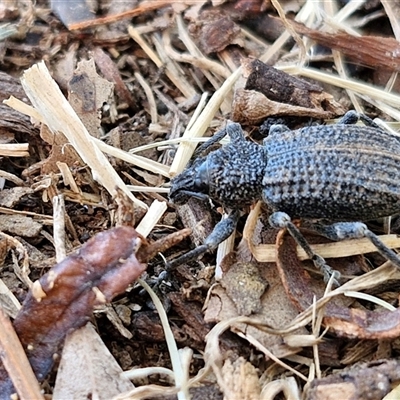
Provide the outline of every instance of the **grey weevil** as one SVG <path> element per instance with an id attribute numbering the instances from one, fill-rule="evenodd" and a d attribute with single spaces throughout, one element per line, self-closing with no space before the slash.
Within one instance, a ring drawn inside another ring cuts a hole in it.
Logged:
<path id="1" fill-rule="evenodd" d="M 203 157 L 198 157 L 180 174 L 171 181 L 170 198 L 175 204 L 183 203 L 191 196 L 203 199 L 211 198 L 229 210 L 228 217 L 220 221 L 202 245 L 175 259 L 168 266 L 172 268 L 193 259 L 206 252 L 214 249 L 233 233 L 240 214 L 240 209 L 259 200 L 264 201 L 273 212 L 269 219 L 271 226 L 287 229 L 296 241 L 324 274 L 325 281 L 335 272 L 325 262 L 323 258 L 314 253 L 297 227 L 291 222 L 291 218 L 307 220 L 315 231 L 333 240 L 368 237 L 382 255 L 400 268 L 400 258 L 361 222 L 400 213 L 400 139 L 382 129 L 369 118 L 350 110 L 337 124 L 313 126 L 292 130 L 283 125 L 273 125 L 262 145 L 247 141 L 239 123 L 229 123 L 198 149 L 198 154 L 228 134 L 231 142 Z M 364 126 L 354 125 L 360 119 L 364 122 Z"/>

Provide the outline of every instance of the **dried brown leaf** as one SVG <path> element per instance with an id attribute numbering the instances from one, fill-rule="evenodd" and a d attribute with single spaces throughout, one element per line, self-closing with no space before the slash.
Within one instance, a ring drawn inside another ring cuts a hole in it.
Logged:
<path id="1" fill-rule="evenodd" d="M 323 323 L 335 332 L 338 336 L 350 338 L 367 339 L 386 339 L 395 338 L 400 335 L 400 307 L 394 311 L 371 311 L 359 308 L 349 308 L 338 296 L 329 302 L 326 306 Z M 296 248 L 294 240 L 281 232 L 278 236 L 277 241 L 278 246 L 277 263 L 279 273 L 288 295 L 291 300 L 299 310 L 304 310 L 312 305 L 316 287 L 311 281 L 312 280 L 299 261 L 296 254 Z"/>
<path id="2" fill-rule="evenodd" d="M 34 371 L 39 380 L 44 379 L 54 363 L 54 356 L 68 333 L 84 325 L 89 319 L 94 306 L 109 302 L 117 295 L 123 293 L 130 284 L 139 277 L 146 267 L 144 263 L 160 251 L 167 249 L 189 234 L 189 230 L 178 232 L 149 245 L 132 227 L 122 226 L 98 234 L 87 242 L 79 251 L 71 255 L 55 266 L 47 273 L 35 282 L 14 322 L 15 329 L 27 354 Z M 9 389 L 9 382 L 4 369 L 0 367 L 0 393 Z M 136 250 L 142 245 L 139 251 Z"/>
<path id="3" fill-rule="evenodd" d="M 104 103 L 109 103 L 112 98 L 114 85 L 106 79 L 100 77 L 97 73 L 93 59 L 80 61 L 71 79 L 68 83 L 68 100 L 90 134 L 97 138 L 100 136 L 100 116 L 98 110 L 100 110 Z"/>
<path id="4" fill-rule="evenodd" d="M 112 398 L 122 392 L 128 391 L 134 388 L 133 384 L 126 378 L 122 374 L 122 370 L 91 324 L 87 324 L 86 326 L 74 332 L 74 334 L 67 337 L 58 371 L 53 394 L 53 400 L 74 399 L 81 399 L 89 397 L 96 398 L 100 400 L 107 400 Z"/>
<path id="5" fill-rule="evenodd" d="M 239 122 L 253 124 L 259 123 L 270 116 L 286 116 L 295 115 L 298 117 L 308 117 L 325 119 L 340 115 L 345 111 L 340 104 L 335 101 L 333 96 L 323 91 L 319 85 L 310 83 L 269 66 L 258 60 L 247 59 L 243 63 L 243 75 L 246 79 L 245 87 L 236 89 L 232 106 L 232 120 Z"/>

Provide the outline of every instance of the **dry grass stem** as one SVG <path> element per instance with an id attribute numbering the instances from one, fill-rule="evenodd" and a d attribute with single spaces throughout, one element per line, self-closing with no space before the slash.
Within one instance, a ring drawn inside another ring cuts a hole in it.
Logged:
<path id="1" fill-rule="evenodd" d="M 54 242 L 56 254 L 56 259 L 57 263 L 61 262 L 66 256 L 65 239 L 65 203 L 63 195 L 58 195 L 53 197 L 53 219 L 54 217 L 53 234 Z"/>
<path id="2" fill-rule="evenodd" d="M 135 71 L 134 75 L 138 82 L 140 84 L 144 91 L 146 95 L 149 105 L 150 110 L 149 111 L 151 118 L 151 123 L 153 124 L 157 124 L 158 122 L 158 118 L 157 107 L 155 99 L 152 90 L 150 86 L 140 73 L 136 72 Z"/>
<path id="3" fill-rule="evenodd" d="M 146 42 L 136 29 L 132 25 L 128 27 L 128 32 L 132 39 L 135 40 L 142 49 L 156 65 L 159 68 L 164 67 L 166 68 L 165 72 L 168 77 L 176 86 L 186 98 L 192 98 L 196 93 L 192 86 L 183 76 L 177 69 L 173 64 L 171 60 L 164 55 L 164 60 L 160 59 L 160 54 L 162 48 L 156 40 L 157 48 L 159 54 L 156 54 Z"/>
<path id="4" fill-rule="evenodd" d="M 324 72 L 311 68 L 299 68 L 296 66 L 283 66 L 277 68 L 281 70 L 294 75 L 298 75 L 316 80 L 321 82 L 326 83 L 345 89 L 349 89 L 353 91 L 384 102 L 396 107 L 400 107 L 400 96 L 394 93 L 389 93 L 384 90 L 378 88 L 356 80 L 348 78 L 344 79 L 335 75 Z"/>
<path id="5" fill-rule="evenodd" d="M 142 156 L 131 154 L 122 150 L 106 144 L 99 139 L 93 138 L 93 141 L 101 151 L 134 165 L 146 170 L 152 172 L 156 174 L 160 174 L 166 177 L 169 177 L 168 168 L 166 165 L 157 162 Z"/>
<path id="6" fill-rule="evenodd" d="M 238 68 L 223 84 L 212 96 L 201 114 L 191 128 L 184 133 L 183 137 L 186 138 L 199 137 L 203 136 L 215 115 L 220 105 L 227 94 L 231 91 L 234 84 L 241 74 L 241 68 Z M 183 170 L 194 152 L 196 146 L 195 144 L 183 142 L 179 146 L 170 169 L 170 176 L 174 176 Z"/>

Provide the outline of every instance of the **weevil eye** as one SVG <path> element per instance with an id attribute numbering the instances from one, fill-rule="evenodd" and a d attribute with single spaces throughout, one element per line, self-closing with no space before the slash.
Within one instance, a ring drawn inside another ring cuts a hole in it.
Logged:
<path id="1" fill-rule="evenodd" d="M 209 180 L 208 167 L 207 162 L 203 162 L 198 168 L 196 172 L 196 175 L 194 179 L 194 187 L 195 191 L 199 191 L 199 192 L 208 194 L 209 192 Z"/>

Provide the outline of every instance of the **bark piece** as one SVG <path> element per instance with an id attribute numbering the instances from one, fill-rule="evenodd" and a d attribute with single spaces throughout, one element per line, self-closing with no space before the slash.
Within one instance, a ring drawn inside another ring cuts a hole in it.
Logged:
<path id="1" fill-rule="evenodd" d="M 340 400 L 344 399 L 357 400 L 380 400 L 391 391 L 392 384 L 400 382 L 400 364 L 398 360 L 378 360 L 369 363 L 365 363 L 355 366 L 350 370 L 346 370 L 337 374 L 333 374 L 325 378 L 313 380 L 310 385 L 305 397 L 306 400 Z"/>
<path id="2" fill-rule="evenodd" d="M 292 26 L 297 32 L 305 35 L 318 43 L 331 49 L 339 51 L 350 59 L 358 64 L 374 68 L 380 68 L 387 70 L 400 72 L 400 45 L 399 41 L 392 37 L 364 36 L 357 37 L 344 32 L 333 33 L 329 33 L 318 30 L 311 29 L 295 21 L 291 21 Z"/>

